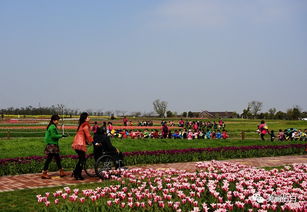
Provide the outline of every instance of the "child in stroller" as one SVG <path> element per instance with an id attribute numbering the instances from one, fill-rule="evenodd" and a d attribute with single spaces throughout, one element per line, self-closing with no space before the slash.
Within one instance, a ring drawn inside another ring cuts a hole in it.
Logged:
<path id="1" fill-rule="evenodd" d="M 102 156 L 103 152 L 107 152 L 107 154 L 109 154 L 117 161 L 116 164 L 116 169 L 119 167 L 124 168 L 124 162 L 123 164 L 124 158 L 122 152 L 121 152 L 116 148 L 112 145 L 110 138 L 107 134 L 106 128 L 102 127 L 99 127 L 94 135 L 94 142 L 93 140 L 94 148 L 94 157 L 95 161 L 96 161 Z"/>

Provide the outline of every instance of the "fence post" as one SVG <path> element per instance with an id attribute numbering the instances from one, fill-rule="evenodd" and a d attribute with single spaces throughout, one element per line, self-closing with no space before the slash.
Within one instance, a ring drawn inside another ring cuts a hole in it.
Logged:
<path id="1" fill-rule="evenodd" d="M 7 138 L 9 141 L 10 137 L 10 130 L 8 130 L 7 133 Z"/>
<path id="2" fill-rule="evenodd" d="M 242 140 L 246 139 L 245 138 L 245 132 L 243 131 L 242 130 L 241 135 Z"/>

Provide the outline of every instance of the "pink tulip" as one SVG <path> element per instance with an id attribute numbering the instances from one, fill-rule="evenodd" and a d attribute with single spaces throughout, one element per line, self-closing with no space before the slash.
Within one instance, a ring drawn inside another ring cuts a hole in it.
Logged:
<path id="1" fill-rule="evenodd" d="M 64 187 L 65 192 L 69 194 L 71 191 L 72 190 L 68 187 Z"/>
<path id="2" fill-rule="evenodd" d="M 90 196 L 90 199 L 93 201 L 91 202 L 95 202 L 97 199 L 97 197 L 93 195 L 94 196 Z"/>
<path id="3" fill-rule="evenodd" d="M 159 201 L 158 204 L 159 207 L 164 208 L 165 206 L 163 201 Z"/>
<path id="4" fill-rule="evenodd" d="M 78 196 L 74 194 L 70 196 L 69 195 L 69 200 L 73 202 L 77 200 Z"/>
<path id="5" fill-rule="evenodd" d="M 64 193 L 61 195 L 63 199 L 66 199 L 68 195 L 67 193 Z"/>
<path id="6" fill-rule="evenodd" d="M 143 209 L 144 208 L 146 207 L 145 202 L 141 202 L 140 205 Z"/>
<path id="7" fill-rule="evenodd" d="M 175 203 L 173 205 L 174 210 L 177 210 L 178 209 L 180 205 Z"/>
<path id="8" fill-rule="evenodd" d="M 128 205 L 130 208 L 133 208 L 133 204 L 134 206 L 133 202 L 129 202 Z"/>
<path id="9" fill-rule="evenodd" d="M 115 198 L 117 199 L 114 199 L 114 203 L 118 205 L 120 203 L 120 199 L 119 198 Z"/>
<path id="10" fill-rule="evenodd" d="M 74 189 L 73 191 L 75 192 L 73 193 L 77 195 L 79 191 L 79 189 Z"/>
<path id="11" fill-rule="evenodd" d="M 79 198 L 79 200 L 82 204 L 83 203 L 85 202 L 85 199 L 86 198 L 83 197 Z"/>

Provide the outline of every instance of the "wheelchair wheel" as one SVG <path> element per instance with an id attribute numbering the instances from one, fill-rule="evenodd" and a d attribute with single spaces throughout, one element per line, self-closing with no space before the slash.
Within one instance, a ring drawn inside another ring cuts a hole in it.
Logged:
<path id="1" fill-rule="evenodd" d="M 113 157 L 109 155 L 102 155 L 97 161 L 95 165 L 95 169 L 96 175 L 102 179 L 106 179 L 110 178 L 110 175 L 112 175 L 114 170 L 116 166 L 115 161 Z"/>
<path id="2" fill-rule="evenodd" d="M 95 163 L 94 156 L 95 155 L 91 154 L 87 156 L 84 166 L 84 170 L 87 175 L 91 177 L 95 177 L 96 176 L 95 167 Z"/>

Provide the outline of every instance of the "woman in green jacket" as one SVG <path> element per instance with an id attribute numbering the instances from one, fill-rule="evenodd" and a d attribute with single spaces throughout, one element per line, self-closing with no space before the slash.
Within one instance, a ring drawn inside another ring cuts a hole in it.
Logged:
<path id="1" fill-rule="evenodd" d="M 55 158 L 55 160 L 59 169 L 60 173 L 60 177 L 64 177 L 66 174 L 63 169 L 61 163 L 61 159 L 59 153 L 60 152 L 58 143 L 59 139 L 63 137 L 68 137 L 65 135 L 59 134 L 57 130 L 57 126 L 59 122 L 60 117 L 57 115 L 52 115 L 51 119 L 48 126 L 47 125 L 47 130 L 45 134 L 45 143 L 47 144 L 45 149 L 44 152 L 47 156 L 47 158 L 45 162 L 42 175 L 42 179 L 48 179 L 52 178 L 47 174 L 49 165 L 53 158 Z"/>

